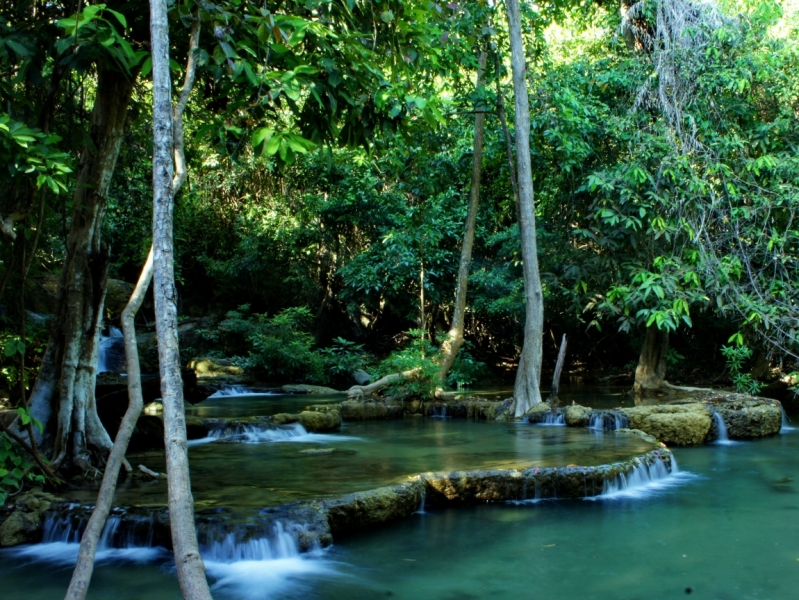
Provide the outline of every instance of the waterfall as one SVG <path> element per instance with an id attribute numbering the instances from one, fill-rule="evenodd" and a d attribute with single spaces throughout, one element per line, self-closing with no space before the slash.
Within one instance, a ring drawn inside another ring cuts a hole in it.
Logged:
<path id="1" fill-rule="evenodd" d="M 237 396 L 235 397 L 244 396 L 251 396 L 276 395 L 276 394 L 269 392 L 254 391 L 242 386 L 232 386 L 227 386 L 218 390 L 207 398 L 219 398 Z"/>
<path id="2" fill-rule="evenodd" d="M 796 428 L 789 425 L 791 419 L 787 415 L 783 406 L 780 404 L 782 419 L 780 433 L 787 433 L 795 430 Z"/>
<path id="3" fill-rule="evenodd" d="M 636 459 L 636 464 L 632 471 L 625 473 L 620 473 L 613 478 L 604 482 L 601 494 L 590 499 L 644 498 L 674 485 L 682 483 L 687 479 L 693 477 L 692 474 L 680 472 L 675 459 L 672 455 L 670 462 L 659 456 L 650 461 Z"/>
<path id="4" fill-rule="evenodd" d="M 426 484 L 422 489 L 419 509 L 413 514 L 426 514 L 425 506 L 426 500 Z"/>
<path id="5" fill-rule="evenodd" d="M 446 404 L 433 404 L 432 407 L 432 411 L 431 418 L 446 418 L 450 415 L 447 415 L 447 408 Z"/>
<path id="6" fill-rule="evenodd" d="M 164 546 L 168 542 L 157 528 L 154 516 L 112 514 L 108 518 L 97 546 L 96 560 L 100 562 L 113 561 L 125 561 L 139 563 L 146 563 L 169 556 Z M 74 564 L 76 560 L 81 538 L 87 524 L 90 513 L 84 507 L 70 506 L 63 512 L 46 516 L 43 528 L 42 543 L 23 546 L 14 549 L 16 556 L 30 560 L 51 562 L 61 564 Z"/>
<path id="7" fill-rule="evenodd" d="M 234 533 L 229 533 L 219 540 L 200 547 L 207 572 L 214 582 L 212 588 L 241 598 L 264 599 L 284 595 L 287 589 L 305 585 L 307 576 L 320 575 L 330 576 L 336 574 L 328 561 L 320 560 L 322 551 L 318 547 L 310 553 L 300 555 L 295 536 L 305 528 L 301 525 L 276 522 L 270 531 L 260 537 L 245 539 Z"/>
<path id="8" fill-rule="evenodd" d="M 714 410 L 713 415 L 717 430 L 717 438 L 714 443 L 718 445 L 735 445 L 741 443 L 741 442 L 734 441 L 729 439 L 727 428 L 722 416 L 718 411 Z"/>
<path id="9" fill-rule="evenodd" d="M 97 373 L 105 372 L 126 373 L 126 364 L 123 334 L 119 328 L 110 327 L 108 336 L 101 335 L 99 340 Z"/>
<path id="10" fill-rule="evenodd" d="M 629 424 L 627 415 L 623 413 L 614 410 L 612 411 L 595 411 L 591 413 L 588 428 L 597 431 L 612 431 L 627 428 Z"/>
<path id="11" fill-rule="evenodd" d="M 310 434 L 299 422 L 283 426 L 275 426 L 268 424 L 229 423 L 224 426 L 210 430 L 207 439 L 216 440 L 238 441 L 248 443 L 275 442 L 292 440 L 293 438 L 306 437 Z"/>
<path id="12" fill-rule="evenodd" d="M 548 426 L 566 426 L 565 416 L 564 412 L 560 409 L 556 409 L 555 411 L 550 411 L 545 414 L 544 419 L 538 422 L 537 425 Z"/>

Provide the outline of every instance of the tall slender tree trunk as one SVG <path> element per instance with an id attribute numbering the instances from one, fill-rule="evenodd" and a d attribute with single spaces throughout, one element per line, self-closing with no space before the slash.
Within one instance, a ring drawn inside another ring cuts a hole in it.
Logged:
<path id="1" fill-rule="evenodd" d="M 174 553 L 181 590 L 186 600 L 211 600 L 211 595 L 205 575 L 204 563 L 199 551 L 195 527 L 193 499 L 190 482 L 183 394 L 181 378 L 177 328 L 177 294 L 174 278 L 173 218 L 174 135 L 169 66 L 169 39 L 166 0 L 151 0 L 150 4 L 153 77 L 153 179 L 154 201 L 153 218 L 154 290 L 162 398 L 164 407 L 165 442 L 170 520 Z"/>
<path id="2" fill-rule="evenodd" d="M 523 348 L 520 356 L 514 389 L 514 396 L 516 404 L 515 415 L 520 417 L 533 406 L 541 402 L 540 383 L 543 343 L 543 297 L 538 265 L 535 218 L 535 211 L 530 152 L 530 119 L 526 75 L 526 59 L 521 30 L 521 18 L 519 0 L 506 0 L 506 5 L 510 36 L 515 103 L 515 125 L 519 204 L 519 221 L 523 266 L 526 313 Z"/>
<path id="3" fill-rule="evenodd" d="M 151 249 L 135 289 L 122 315 L 122 324 L 125 340 L 125 347 L 129 404 L 116 435 L 103 478 L 96 504 L 82 537 L 77 562 L 64 600 L 83 600 L 86 596 L 92 576 L 97 546 L 111 508 L 113 500 L 120 469 L 125 460 L 125 454 L 143 405 L 140 368 L 134 319 L 143 302 L 152 277 L 153 269 L 153 254 Z"/>
<path id="4" fill-rule="evenodd" d="M 517 220 L 520 216 L 518 181 L 514 164 L 513 143 L 508 126 L 504 100 L 504 96 L 502 92 L 500 80 L 501 66 L 499 53 L 495 52 L 494 56 L 496 76 L 497 109 L 500 119 L 503 131 L 509 168 L 509 177 L 513 193 Z"/>
<path id="5" fill-rule="evenodd" d="M 481 100 L 475 107 L 475 123 L 473 156 L 470 195 L 459 266 L 452 323 L 446 339 L 442 344 L 439 375 L 439 385 L 443 386 L 444 381 L 464 341 L 464 326 L 466 310 L 467 288 L 475 234 L 476 220 L 479 201 L 486 106 Z M 479 57 L 476 85 L 479 95 L 483 90 L 487 55 L 486 50 L 482 48 Z"/>
<path id="6" fill-rule="evenodd" d="M 664 387 L 667 368 L 667 359 L 669 343 L 669 331 L 662 331 L 653 325 L 647 328 L 638 364 L 635 373 L 634 392 L 636 396 L 642 396 L 663 391 Z"/>
<path id="7" fill-rule="evenodd" d="M 135 76 L 123 74 L 100 63 L 97 67 L 97 90 L 90 126 L 90 140 L 81 156 L 79 174 L 73 199 L 73 210 L 66 246 L 66 257 L 57 292 L 57 318 L 30 401 L 31 413 L 43 423 L 50 423 L 55 403 L 56 428 L 53 440 L 53 465 L 59 467 L 70 461 L 82 470 L 91 470 L 93 463 L 102 462 L 113 445 L 97 415 L 94 393 L 99 338 L 102 326 L 109 257 L 108 248 L 102 243 L 101 232 L 108 192 L 122 140 Z"/>

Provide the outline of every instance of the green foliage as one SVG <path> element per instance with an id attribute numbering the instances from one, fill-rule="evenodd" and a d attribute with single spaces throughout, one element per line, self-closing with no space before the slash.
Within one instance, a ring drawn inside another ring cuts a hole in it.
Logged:
<path id="1" fill-rule="evenodd" d="M 467 387 L 486 375 L 487 371 L 485 363 L 479 361 L 474 358 L 467 348 L 461 348 L 456 357 L 454 362 L 447 375 L 446 382 L 449 386 L 459 389 L 463 387 Z"/>
<path id="2" fill-rule="evenodd" d="M 307 331 L 313 316 L 306 307 L 295 307 L 286 309 L 271 318 L 265 314 L 256 314 L 248 315 L 249 307 L 245 305 L 227 314 L 227 319 L 218 326 L 222 332 L 235 334 L 244 338 L 248 346 L 248 356 L 236 358 L 237 364 L 263 378 L 278 378 L 290 381 L 315 383 L 327 381 L 322 357 L 313 350 L 314 337 Z"/>
<path id="3" fill-rule="evenodd" d="M 746 363 L 752 356 L 752 349 L 745 345 L 734 345 L 728 346 L 726 345 L 721 347 L 722 353 L 726 360 L 728 369 L 734 386 L 737 392 L 755 395 L 761 390 L 764 384 L 753 379 L 750 374 L 744 371 L 744 367 Z M 734 336 L 729 340 L 731 341 L 738 336 Z"/>
<path id="4" fill-rule="evenodd" d="M 333 379 L 345 382 L 351 381 L 351 375 L 355 370 L 368 368 L 373 359 L 364 349 L 364 345 L 349 341 L 340 337 L 336 337 L 333 345 L 318 351 L 324 363 L 325 369 Z"/>
<path id="5" fill-rule="evenodd" d="M 25 451 L 11 438 L 5 432 L 0 432 L 0 507 L 4 504 L 9 495 L 20 490 L 25 482 L 38 483 L 45 483 L 45 477 L 41 474 L 37 465 L 30 459 Z M 26 409 L 17 409 L 22 426 L 30 424 L 42 431 L 42 424 L 30 416 Z"/>
<path id="6" fill-rule="evenodd" d="M 413 329 L 406 332 L 410 342 L 405 348 L 393 352 L 379 364 L 378 369 L 380 377 L 392 374 L 413 371 L 413 375 L 393 384 L 389 388 L 394 392 L 410 396 L 419 395 L 425 397 L 434 396 L 439 368 L 436 358 L 436 350 L 428 340 L 422 337 L 423 330 Z"/>
<path id="7" fill-rule="evenodd" d="M 67 177 L 71 172 L 69 155 L 56 149 L 61 139 L 58 135 L 46 134 L 37 129 L 28 127 L 23 123 L 10 118 L 8 114 L 0 113 L 0 161 L 6 168 L 0 181 L 7 180 L 6 186 L 21 178 L 31 178 L 37 188 L 45 186 L 57 195 L 67 190 Z"/>

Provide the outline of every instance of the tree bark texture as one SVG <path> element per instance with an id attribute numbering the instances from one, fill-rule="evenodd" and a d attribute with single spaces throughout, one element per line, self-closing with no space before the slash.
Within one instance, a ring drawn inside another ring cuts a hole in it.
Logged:
<path id="1" fill-rule="evenodd" d="M 199 551 L 195 527 L 193 499 L 190 482 L 185 419 L 177 329 L 177 294 L 174 277 L 173 213 L 174 136 L 169 65 L 169 39 L 166 0 L 150 0 L 150 10 L 153 86 L 153 187 L 154 193 L 153 222 L 154 292 L 162 396 L 164 409 L 165 445 L 168 480 L 168 498 L 174 555 L 182 594 L 186 600 L 211 600 L 211 595 L 206 578 L 204 564 Z"/>
<path id="2" fill-rule="evenodd" d="M 515 104 L 515 128 L 519 201 L 519 223 L 522 253 L 526 312 L 523 346 L 519 361 L 514 390 L 517 419 L 533 406 L 541 402 L 540 383 L 543 343 L 543 296 L 538 264 L 534 198 L 531 168 L 530 141 L 530 123 L 529 104 L 526 77 L 527 73 L 525 52 L 522 38 L 520 6 L 519 0 L 506 0 L 510 37 Z"/>
<path id="3" fill-rule="evenodd" d="M 101 462 L 113 445 L 97 415 L 94 393 L 99 338 L 102 326 L 109 254 L 100 237 L 109 188 L 124 133 L 128 107 L 135 78 L 102 65 L 97 65 L 97 88 L 90 126 L 90 139 L 81 156 L 70 227 L 66 245 L 66 256 L 57 293 L 57 315 L 54 332 L 48 345 L 30 402 L 32 414 L 43 423 L 49 423 L 54 405 L 57 401 L 55 436 L 53 440 L 53 465 L 58 468 L 70 461 L 84 471 L 92 469 L 92 463 Z"/>
<path id="4" fill-rule="evenodd" d="M 634 392 L 636 396 L 642 396 L 662 390 L 664 386 L 667 367 L 667 359 L 669 343 L 669 331 L 663 331 L 654 326 L 647 327 L 643 345 L 635 373 Z"/>
<path id="5" fill-rule="evenodd" d="M 140 369 L 134 319 L 143 302 L 152 277 L 153 269 L 153 253 L 151 249 L 135 289 L 122 315 L 122 322 L 125 344 L 129 405 L 118 430 L 106 467 L 95 507 L 81 539 L 77 562 L 65 599 L 70 600 L 83 600 L 86 596 L 92 576 L 97 546 L 111 509 L 120 469 L 124 461 L 127 448 L 143 406 Z"/>
<path id="6" fill-rule="evenodd" d="M 566 334 L 564 333 L 560 347 L 552 382 L 549 400 L 556 400 L 559 392 L 559 384 L 562 371 L 565 361 L 567 342 Z"/>
<path id="7" fill-rule="evenodd" d="M 439 374 L 439 385 L 443 387 L 444 381 L 464 341 L 464 327 L 466 311 L 467 288 L 474 242 L 476 221 L 479 201 L 485 117 L 485 105 L 481 102 L 475 108 L 475 123 L 473 157 L 469 203 L 460 258 L 452 323 L 446 340 L 442 343 Z M 476 86 L 479 94 L 483 88 L 487 54 L 484 48 L 479 56 Z"/>
<path id="8" fill-rule="evenodd" d="M 513 193 L 517 220 L 519 219 L 520 214 L 518 184 L 518 180 L 514 164 L 513 143 L 508 126 L 503 93 L 501 88 L 500 77 L 501 67 L 499 53 L 495 52 L 494 57 L 495 61 L 497 104 L 497 111 L 502 125 L 507 157 L 509 168 L 509 177 Z"/>

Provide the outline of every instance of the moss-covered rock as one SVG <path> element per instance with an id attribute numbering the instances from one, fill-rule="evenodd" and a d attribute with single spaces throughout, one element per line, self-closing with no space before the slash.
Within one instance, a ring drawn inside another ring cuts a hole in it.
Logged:
<path id="1" fill-rule="evenodd" d="M 243 368 L 233 365 L 230 361 L 223 359 L 197 358 L 189 362 L 188 367 L 194 371 L 198 378 L 231 379 L 240 380 L 245 373 Z"/>
<path id="2" fill-rule="evenodd" d="M 14 503 L 14 510 L 0 526 L 0 547 L 8 547 L 21 544 L 37 542 L 41 540 L 44 513 L 56 502 L 61 501 L 54 496 L 40 491 L 30 491 L 18 497 Z"/>
<path id="3" fill-rule="evenodd" d="M 547 402 L 545 401 L 537 404 L 524 413 L 524 417 L 531 423 L 538 423 L 544 421 L 548 415 L 555 413 L 555 409 Z"/>
<path id="4" fill-rule="evenodd" d="M 629 421 L 629 428 L 640 430 L 667 444 L 680 445 L 692 445 L 704 443 L 711 428 L 711 413 L 706 405 L 698 403 L 678 405 L 639 406 L 620 410 L 619 412 L 626 415 Z"/>
<path id="5" fill-rule="evenodd" d="M 782 408 L 779 402 L 774 400 L 750 397 L 743 397 L 739 396 L 711 405 L 723 418 L 729 437 L 733 439 L 749 439 L 769 436 L 779 433 L 782 423 Z"/>
<path id="6" fill-rule="evenodd" d="M 564 409 L 566 424 L 571 427 L 585 427 L 589 425 L 590 417 L 593 411 L 593 409 L 579 405 L 571 405 Z"/>
<path id="7" fill-rule="evenodd" d="M 326 513 L 330 531 L 334 536 L 353 532 L 408 516 L 419 509 L 425 492 L 425 484 L 420 478 L 403 484 L 379 488 L 365 492 L 350 494 L 338 499 L 325 501 L 321 503 Z"/>

